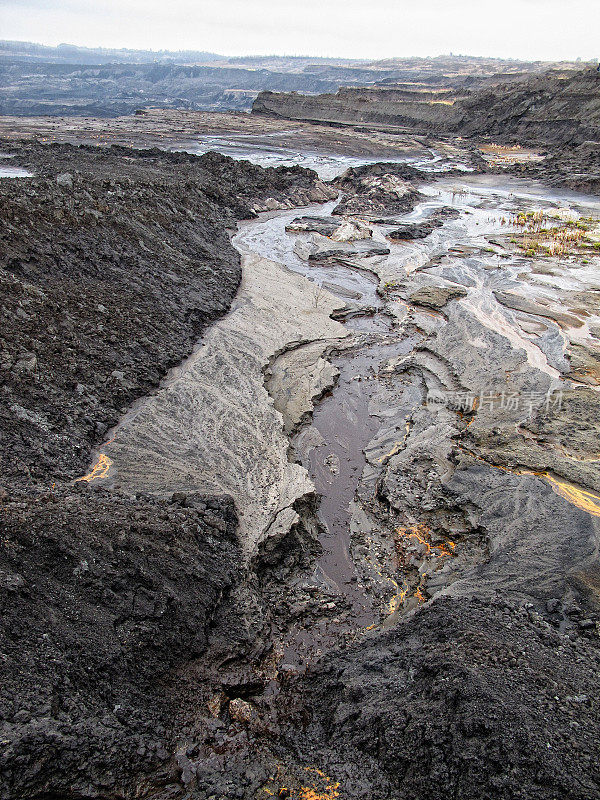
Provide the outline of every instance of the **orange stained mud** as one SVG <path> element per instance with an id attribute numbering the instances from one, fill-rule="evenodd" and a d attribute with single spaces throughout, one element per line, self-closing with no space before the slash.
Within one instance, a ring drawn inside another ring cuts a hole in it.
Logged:
<path id="1" fill-rule="evenodd" d="M 100 478 L 106 478 L 113 461 L 106 454 L 101 453 L 92 469 L 88 474 L 76 480 L 81 481 L 90 482 Z"/>
<path id="2" fill-rule="evenodd" d="M 321 770 L 314 767 L 305 767 L 304 771 L 313 775 L 313 779 L 306 785 L 302 785 L 303 781 L 299 780 L 297 774 L 295 778 L 283 765 L 278 765 L 276 774 L 267 779 L 270 786 L 264 785 L 261 790 L 269 797 L 285 797 L 291 800 L 336 800 L 340 797 L 339 782 L 334 781 Z"/>
<path id="3" fill-rule="evenodd" d="M 558 478 L 546 471 L 537 471 L 518 468 L 510 468 L 505 466 L 493 464 L 465 448 L 460 448 L 466 453 L 477 460 L 481 461 L 491 467 L 510 474 L 537 477 L 547 482 L 555 493 L 576 507 L 593 516 L 600 517 L 600 495 L 577 486 L 565 480 Z"/>
<path id="4" fill-rule="evenodd" d="M 317 780 L 310 786 L 301 786 L 299 793 L 299 800 L 336 800 L 340 795 L 339 790 L 340 782 L 334 782 L 320 770 L 316 768 L 306 768 L 306 772 L 312 772 L 317 776 Z"/>
<path id="5" fill-rule="evenodd" d="M 405 447 L 410 431 L 411 425 L 411 421 L 409 417 L 406 417 L 405 422 L 405 433 L 401 441 L 396 442 L 390 451 L 377 459 L 378 464 L 383 462 L 400 451 Z"/>
<path id="6" fill-rule="evenodd" d="M 560 496 L 580 509 L 594 516 L 600 517 L 600 496 L 592 492 L 577 487 L 565 481 L 562 481 L 547 473 L 542 473 L 541 476 L 550 484 L 552 489 Z"/>
<path id="7" fill-rule="evenodd" d="M 396 551 L 403 549 L 403 540 L 415 539 L 426 548 L 426 555 L 432 555 L 439 559 L 455 555 L 455 543 L 449 540 L 440 545 L 433 545 L 430 540 L 431 531 L 426 524 L 422 523 L 411 527 L 401 527 L 396 529 Z M 405 581 L 401 588 L 398 583 L 389 577 L 389 580 L 394 583 L 397 591 L 390 601 L 388 607 L 388 614 L 393 614 L 399 609 L 408 597 L 414 597 L 420 604 L 428 599 L 424 591 L 427 572 L 424 572 L 415 591 L 409 596 L 409 589 Z M 398 553 L 398 562 L 403 561 L 403 553 Z M 401 569 L 401 563 L 397 567 Z"/>
<path id="8" fill-rule="evenodd" d="M 431 530 L 424 524 L 423 523 L 409 527 L 400 527 L 396 529 L 397 540 L 397 544 L 401 543 L 404 538 L 414 538 L 421 544 L 425 546 L 428 554 L 433 554 L 439 558 L 452 555 L 455 548 L 455 543 L 450 540 L 440 545 L 433 545 L 430 540 L 431 536 Z"/>
<path id="9" fill-rule="evenodd" d="M 390 601 L 388 605 L 388 614 L 390 615 L 394 613 L 398 610 L 405 600 L 408 593 L 408 589 L 405 584 L 401 589 L 397 583 L 398 582 L 393 581 L 395 584 L 397 589 L 397 593 Z M 368 627 L 373 629 L 377 625 L 373 625 Z"/>

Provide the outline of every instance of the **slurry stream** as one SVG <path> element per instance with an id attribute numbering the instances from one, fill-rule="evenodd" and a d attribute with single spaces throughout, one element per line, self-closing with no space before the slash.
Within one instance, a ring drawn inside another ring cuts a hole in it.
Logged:
<path id="1" fill-rule="evenodd" d="M 310 240 L 310 234 L 286 232 L 286 227 L 298 216 L 329 216 L 338 201 L 310 207 L 262 214 L 257 220 L 241 223 L 232 241 L 246 260 L 266 259 L 309 279 L 315 287 L 303 302 L 318 308 L 322 284 L 349 313 L 336 314 L 350 335 L 345 339 L 331 339 L 328 357 L 339 373 L 335 386 L 318 401 L 313 413 L 289 437 L 289 459 L 304 466 L 320 499 L 318 511 L 322 551 L 306 580 L 331 600 L 333 620 L 321 619 L 314 629 L 300 624 L 284 635 L 284 661 L 299 666 L 336 637 L 376 624 L 410 598 L 399 568 L 366 554 L 371 572 L 384 588 L 378 592 L 357 566 L 356 519 L 369 517 L 369 504 L 388 458 L 410 445 L 411 419 L 424 406 L 427 366 L 405 375 L 397 366 L 413 356 L 430 334 L 450 329 L 461 339 L 460 351 L 484 352 L 489 345 L 475 329 L 504 342 L 505 359 L 523 358 L 534 383 L 552 387 L 571 385 L 562 376 L 567 333 L 554 322 L 511 310 L 497 301 L 495 291 L 517 291 L 548 304 L 556 304 L 559 291 L 576 291 L 600 286 L 593 269 L 573 270 L 568 263 L 557 264 L 560 279 L 552 283 L 515 249 L 509 252 L 498 240 L 511 231 L 506 219 L 521 207 L 577 208 L 600 217 L 600 206 L 595 199 L 567 192 L 556 192 L 522 181 L 487 176 L 439 177 L 418 187 L 424 198 L 411 212 L 397 218 L 399 222 L 419 222 L 441 208 L 452 207 L 460 213 L 456 219 L 447 219 L 425 239 L 396 243 L 386 237 L 393 226 L 371 225 L 373 240 L 389 247 L 389 255 L 370 256 L 350 252 L 347 257 L 320 261 L 301 258 L 296 243 Z M 137 444 L 128 455 L 128 440 L 140 413 L 140 442 L 150 441 L 153 407 L 142 401 L 98 452 L 98 460 L 85 480 L 118 480 L 123 456 L 135 465 Z M 463 322 L 449 326 L 445 310 L 426 309 L 410 302 L 411 291 L 422 286 L 464 288 L 466 296 L 452 302 Z M 176 407 L 180 384 L 189 397 L 194 396 L 194 369 L 201 381 L 207 381 L 193 353 L 162 386 L 171 396 L 161 413 Z M 537 472 L 563 499 L 595 515 L 595 496 L 586 495 L 587 509 L 578 503 L 582 490 Z M 269 285 L 260 288 L 265 304 L 261 313 L 271 315 L 278 325 L 281 311 L 275 299 L 268 309 Z M 227 327 L 228 318 L 241 312 L 247 299 L 241 293 L 229 314 L 215 328 Z M 200 483 L 196 490 L 231 491 L 225 479 L 221 490 L 216 475 L 209 488 Z M 415 603 L 425 600 L 420 581 Z M 600 317 L 591 315 L 585 325 L 599 324 Z M 147 488 L 160 492 L 173 482 Z M 481 390 L 485 389 L 486 374 L 480 374 Z"/>
<path id="2" fill-rule="evenodd" d="M 395 244 L 385 238 L 390 227 L 373 226 L 373 239 L 391 247 L 389 256 L 368 258 L 363 256 L 323 262 L 300 259 L 294 245 L 307 234 L 287 234 L 285 228 L 296 216 L 329 216 L 336 204 L 264 215 L 256 222 L 243 225 L 234 240 L 237 248 L 271 258 L 333 292 L 359 312 L 344 323 L 352 332 L 352 341 L 336 349 L 331 357 L 340 374 L 335 387 L 317 405 L 310 421 L 292 436 L 292 454 L 307 468 L 320 498 L 319 517 L 323 525 L 322 556 L 317 560 L 313 577 L 322 586 L 346 599 L 352 606 L 347 627 L 373 624 L 379 612 L 359 581 L 351 554 L 350 507 L 365 497 L 365 483 L 375 484 L 377 473 L 364 455 L 380 430 L 383 419 L 395 414 L 399 421 L 408 420 L 423 398 L 419 392 L 391 380 L 385 369 L 387 363 L 407 356 L 424 336 L 402 326 L 403 317 L 417 320 L 425 314 L 436 315 L 395 300 L 384 300 L 376 287 L 428 270 L 440 285 L 458 285 L 467 288 L 468 294 L 460 303 L 473 320 L 505 338 L 514 351 L 524 351 L 530 368 L 544 374 L 555 388 L 563 383 L 554 364 L 557 359 L 514 313 L 497 302 L 493 290 L 515 286 L 523 277 L 525 262 L 518 254 L 505 258 L 487 255 L 492 237 L 507 232 L 506 217 L 522 204 L 563 205 L 585 204 L 595 211 L 600 209 L 593 199 L 567 192 L 556 194 L 542 188 L 508 180 L 504 186 L 488 186 L 485 179 L 474 178 L 460 183 L 446 178 L 419 188 L 428 197 L 400 220 L 404 222 L 420 221 L 444 205 L 459 209 L 460 218 L 448 221 L 424 240 Z M 288 661 L 298 657 L 299 642 L 309 651 L 317 636 L 299 630 L 293 648 L 287 650 Z M 450 266 L 427 268 L 433 259 L 457 251 Z M 581 493 L 577 488 L 565 492 L 563 486 L 558 495 L 582 508 L 577 500 Z M 576 275 L 562 278 L 571 288 L 579 285 Z M 502 273 L 489 267 L 491 258 L 502 264 Z M 396 425 L 399 439 L 404 435 L 404 425 Z M 560 482 L 548 479 L 549 484 L 555 491 Z M 392 598 L 389 609 L 397 608 L 399 600 Z M 399 586 L 397 598 L 405 597 Z M 595 496 L 591 513 L 596 514 Z"/>
<path id="3" fill-rule="evenodd" d="M 347 169 L 381 161 L 400 163 L 407 163 L 426 172 L 443 172 L 452 169 L 459 169 L 467 173 L 473 169 L 466 164 L 446 161 L 441 155 L 431 149 L 426 157 L 421 156 L 390 158 L 382 158 L 374 156 L 369 158 L 326 153 L 306 150 L 302 151 L 281 144 L 278 140 L 295 131 L 286 131 L 264 134 L 258 138 L 255 134 L 238 134 L 234 136 L 214 135 L 207 135 L 173 149 L 200 155 L 213 150 L 234 158 L 247 160 L 262 167 L 299 166 L 315 170 L 322 179 L 330 180 L 340 175 Z"/>

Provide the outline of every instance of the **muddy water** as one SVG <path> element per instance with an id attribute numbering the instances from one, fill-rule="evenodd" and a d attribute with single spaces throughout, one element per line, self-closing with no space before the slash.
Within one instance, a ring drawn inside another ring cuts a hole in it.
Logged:
<path id="1" fill-rule="evenodd" d="M 559 284 L 561 291 L 584 289 L 597 282 L 597 272 L 572 270 L 563 264 L 559 281 L 549 282 L 546 276 L 531 275 L 530 265 L 518 254 L 507 255 L 493 240 L 511 230 L 505 219 L 520 208 L 581 208 L 585 214 L 599 215 L 600 206 L 595 199 L 568 192 L 556 193 L 538 186 L 508 179 L 500 185 L 487 178 L 472 177 L 464 180 L 443 179 L 419 188 L 427 198 L 400 221 L 420 222 L 441 207 L 453 206 L 461 213 L 458 219 L 448 221 L 424 240 L 393 245 L 385 236 L 391 228 L 373 226 L 373 238 L 391 247 L 389 256 L 369 258 L 357 257 L 326 265 L 304 260 L 297 255 L 295 244 L 304 234 L 287 234 L 284 227 L 299 214 L 329 216 L 335 204 L 263 216 L 261 220 L 244 228 L 234 241 L 238 247 L 275 260 L 336 294 L 358 312 L 344 323 L 354 333 L 350 344 L 331 355 L 340 375 L 336 386 L 316 407 L 311 422 L 292 437 L 293 453 L 308 471 L 321 498 L 319 516 L 323 526 L 321 541 L 323 553 L 315 565 L 313 580 L 332 594 L 344 598 L 351 608 L 339 630 L 378 622 L 380 610 L 359 580 L 351 553 L 351 505 L 362 502 L 377 479 L 377 460 L 366 456 L 389 418 L 396 420 L 396 440 L 387 442 L 393 451 L 405 434 L 405 422 L 422 402 L 421 394 L 390 380 L 384 366 L 411 353 L 421 336 L 408 334 L 391 321 L 390 308 L 376 290 L 384 282 L 401 282 L 418 275 L 428 275 L 428 285 L 459 285 L 467 290 L 467 296 L 459 302 L 473 322 L 504 338 L 512 351 L 525 353 L 528 367 L 554 388 L 562 383 L 559 368 L 566 340 L 555 324 L 552 336 L 542 337 L 537 329 L 497 301 L 493 291 L 517 289 L 528 297 L 534 294 L 548 303 Z M 326 635 L 326 628 L 317 632 L 297 631 L 295 645 L 286 648 L 286 660 L 293 663 L 300 652 L 308 653 L 316 638 Z M 424 312 L 406 307 L 416 317 Z M 473 341 L 475 347 L 484 347 L 484 342 Z M 442 255 L 443 262 L 431 262 Z"/>
<path id="2" fill-rule="evenodd" d="M 8 167 L 0 166 L 0 178 L 28 178 L 34 175 L 29 171 L 19 167 Z"/>
<path id="3" fill-rule="evenodd" d="M 239 134 L 235 136 L 207 135 L 200 137 L 192 143 L 187 143 L 182 147 L 174 148 L 198 155 L 214 150 L 234 158 L 247 160 L 262 167 L 299 166 L 315 170 L 323 180 L 329 180 L 341 175 L 346 169 L 380 161 L 380 157 L 367 158 L 305 150 L 301 151 L 281 144 L 280 139 L 294 134 L 294 130 L 264 134 L 258 137 L 254 134 Z M 427 155 L 421 156 L 394 158 L 385 157 L 385 162 L 408 163 L 426 172 L 441 172 L 456 168 L 468 172 L 473 168 L 465 164 L 447 161 L 443 156 L 431 150 Z"/>
<path id="4" fill-rule="evenodd" d="M 317 286 L 324 285 L 343 302 L 350 296 L 353 313 L 344 323 L 353 333 L 352 339 L 332 354 L 331 361 L 340 373 L 335 388 L 324 397 L 314 411 L 311 422 L 292 437 L 292 454 L 308 471 L 320 498 L 319 517 L 322 526 L 321 545 L 324 552 L 315 564 L 312 580 L 328 592 L 343 598 L 350 607 L 349 629 L 372 624 L 379 617 L 370 599 L 359 585 L 353 560 L 350 555 L 350 505 L 354 499 L 366 464 L 365 450 L 380 428 L 381 420 L 378 412 L 381 393 L 386 391 L 383 367 L 391 359 L 407 355 L 414 345 L 414 337 L 398 336 L 377 291 L 380 281 L 376 274 L 365 265 L 353 265 L 349 262 L 326 266 L 299 258 L 294 249 L 295 242 L 303 236 L 286 234 L 285 228 L 297 215 L 326 216 L 330 214 L 337 201 L 325 205 L 287 212 L 263 215 L 260 222 L 242 226 L 233 243 L 243 252 L 251 252 L 273 259 L 314 282 Z M 287 647 L 286 662 L 294 661 L 292 651 Z M 304 634 L 306 647 L 310 637 Z"/>
<path id="5" fill-rule="evenodd" d="M 384 337 L 380 335 L 364 335 L 356 338 L 354 347 L 333 356 L 333 362 L 340 372 L 337 386 L 318 405 L 309 424 L 293 438 L 293 450 L 303 465 L 307 468 L 321 499 L 319 515 L 324 527 L 321 543 L 323 552 L 316 565 L 315 576 L 336 592 L 344 595 L 352 602 L 354 622 L 361 624 L 370 624 L 375 620 L 371 602 L 357 585 L 355 565 L 350 556 L 350 505 L 356 498 L 357 490 L 367 464 L 365 453 L 370 442 L 377 434 L 381 425 L 380 409 L 382 396 L 387 393 L 387 376 L 381 371 L 388 359 L 408 354 L 414 345 L 414 337 Z"/>

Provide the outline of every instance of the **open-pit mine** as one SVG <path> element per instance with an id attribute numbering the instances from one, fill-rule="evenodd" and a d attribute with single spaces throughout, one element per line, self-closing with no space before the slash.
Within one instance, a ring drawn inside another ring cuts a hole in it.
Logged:
<path id="1" fill-rule="evenodd" d="M 591 799 L 600 797 L 597 750 L 600 733 L 600 201 L 595 167 L 599 143 L 563 138 L 559 147 L 489 133 L 400 130 L 356 122 L 353 104 L 342 128 L 283 114 L 304 101 L 263 97 L 252 116 L 160 111 L 109 120 L 4 117 L 0 126 L 2 453 L 0 780 L 2 798 L 197 800 L 224 798 L 311 800 Z M 304 109 L 333 102 L 312 96 Z"/>

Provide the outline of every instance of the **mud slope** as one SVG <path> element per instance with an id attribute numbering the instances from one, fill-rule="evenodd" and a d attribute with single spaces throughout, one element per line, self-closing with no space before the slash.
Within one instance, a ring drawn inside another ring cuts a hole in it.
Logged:
<path id="1" fill-rule="evenodd" d="M 375 635 L 345 653 L 329 655 L 303 682 L 299 695 L 288 700 L 298 704 L 293 726 L 288 729 L 290 741 L 308 764 L 316 762 L 333 783 L 341 782 L 340 797 L 444 800 L 448 797 L 482 800 L 508 800 L 513 798 L 589 800 L 600 797 L 598 764 L 594 753 L 598 736 L 597 681 L 600 659 L 597 643 L 564 638 L 532 610 L 520 609 L 502 601 L 439 601 L 385 634 Z M 307 707 L 314 710 L 308 725 L 303 710 Z"/>
<path id="2" fill-rule="evenodd" d="M 147 151 L 28 145 L 20 150 L 18 161 L 36 174 L 28 180 L 0 182 L 0 254 L 2 294 L 0 354 L 3 383 L 0 429 L 2 475 L 16 482 L 73 478 L 83 474 L 91 450 L 134 399 L 153 390 L 170 367 L 187 355 L 208 323 L 227 311 L 241 278 L 239 255 L 230 244 L 227 229 L 256 210 L 325 199 L 332 195 L 310 172 L 297 169 L 262 169 L 212 153 L 202 157 Z"/>
<path id="3" fill-rule="evenodd" d="M 209 643 L 227 659 L 260 647 L 260 618 L 256 613 L 252 638 L 235 610 L 224 628 L 217 625 L 232 590 L 245 580 L 237 537 L 237 517 L 231 498 L 179 493 L 160 501 L 145 495 L 97 491 L 70 480 L 84 473 L 92 447 L 106 438 L 106 431 L 136 398 L 154 391 L 165 374 L 188 354 L 207 325 L 227 311 L 241 281 L 240 259 L 228 237 L 237 220 L 265 209 L 320 201 L 336 195 L 306 169 L 262 169 L 212 153 L 203 157 L 147 151 L 33 145 L 12 149 L 36 176 L 19 180 L 0 180 L 1 330 L 2 386 L 0 420 L 2 475 L 0 490 L 0 638 L 2 697 L 0 704 L 0 796 L 5 797 L 124 797 L 146 792 L 147 775 L 157 786 L 180 779 L 177 751 L 183 731 L 194 721 L 214 659 L 202 664 Z"/>

